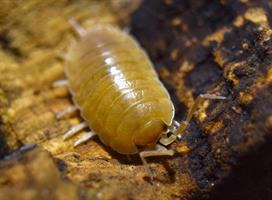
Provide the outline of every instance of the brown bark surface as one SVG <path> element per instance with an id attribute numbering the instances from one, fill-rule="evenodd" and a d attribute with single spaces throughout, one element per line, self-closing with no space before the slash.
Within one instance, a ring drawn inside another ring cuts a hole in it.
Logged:
<path id="1" fill-rule="evenodd" d="M 187 0 L 178 1 L 170 0 L 144 0 L 132 15 L 137 3 L 129 4 L 125 1 L 73 1 L 63 0 L 59 1 L 47 0 L 8 1 L 0 0 L 0 142 L 0 199 L 178 199 L 203 198 L 212 193 L 215 199 L 221 198 L 232 191 L 239 192 L 241 198 L 255 197 L 244 186 L 253 181 L 256 193 L 262 194 L 264 199 L 271 197 L 271 157 L 268 152 L 272 150 L 271 139 L 272 117 L 272 78 L 271 1 L 228 0 L 224 1 L 208 0 L 193 1 Z M 84 132 L 65 142 L 61 138 L 65 131 L 82 120 L 78 114 L 61 120 L 56 120 L 56 113 L 72 104 L 65 88 L 51 88 L 52 81 L 63 78 L 63 62 L 59 57 L 65 50 L 73 38 L 73 33 L 67 21 L 72 16 L 79 20 L 85 27 L 91 27 L 97 23 L 128 24 L 135 36 L 150 55 L 175 104 L 177 119 L 184 119 L 188 109 L 199 93 L 210 93 L 223 95 L 228 98 L 223 101 L 204 101 L 181 140 L 169 146 L 177 152 L 173 158 L 165 157 L 149 159 L 154 178 L 152 182 L 137 156 L 128 159 L 106 147 L 97 139 L 73 149 L 73 144 Z M 236 184 L 238 179 L 241 186 L 229 187 Z M 261 170 L 265 172 L 256 174 L 252 173 Z"/>

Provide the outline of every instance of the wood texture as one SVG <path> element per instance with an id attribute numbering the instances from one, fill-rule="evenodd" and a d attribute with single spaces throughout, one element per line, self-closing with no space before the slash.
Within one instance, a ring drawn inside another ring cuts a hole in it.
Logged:
<path id="1" fill-rule="evenodd" d="M 224 1 L 209 0 L 191 1 L 187 0 L 177 1 L 172 0 L 144 1 L 133 15 L 129 14 L 132 8 L 127 9 L 116 1 L 56 1 L 46 0 L 8 1 L 0 0 L 0 114 L 1 118 L 0 151 L 1 158 L 0 169 L 0 199 L 86 199 L 179 199 L 206 198 L 213 190 L 223 192 L 214 198 L 230 195 L 229 191 L 218 186 L 232 171 L 236 163 L 242 162 L 241 155 L 250 155 L 262 145 L 260 152 L 245 161 L 247 170 L 263 171 L 260 176 L 267 182 L 257 179 L 258 186 L 271 187 L 269 180 L 271 141 L 271 82 L 272 51 L 271 30 L 271 1 L 230 0 Z M 137 156 L 129 160 L 107 148 L 97 140 L 91 141 L 86 144 L 74 149 L 73 144 L 81 134 L 66 142 L 62 142 L 62 134 L 73 125 L 80 122 L 78 114 L 57 122 L 55 114 L 71 104 L 65 89 L 53 89 L 51 85 L 53 81 L 63 76 L 63 61 L 58 58 L 68 45 L 73 36 L 67 20 L 72 15 L 85 26 L 92 27 L 96 22 L 116 24 L 129 22 L 133 33 L 150 55 L 175 104 L 176 112 L 179 119 L 183 118 L 197 95 L 204 92 L 215 93 L 222 90 L 227 97 L 227 101 L 204 101 L 182 140 L 170 146 L 177 152 L 173 158 L 157 158 L 149 160 L 154 179 L 152 183 Z M 266 190 L 261 193 L 264 199 L 269 199 L 272 190 Z M 243 173 L 234 173 L 242 182 Z M 243 197 L 255 197 L 245 192 Z M 36 148 L 30 145 L 25 144 L 37 144 Z M 255 190 L 260 191 L 254 184 Z M 261 161 L 269 164 L 260 164 Z"/>
<path id="2" fill-rule="evenodd" d="M 235 175 L 231 175 L 226 186 L 220 186 L 221 193 L 214 199 L 260 199 L 255 193 L 262 194 L 263 199 L 271 199 L 271 192 L 255 192 L 261 191 L 265 188 L 272 188 L 271 179 L 271 174 L 266 172 L 271 161 L 268 153 L 271 149 L 271 103 L 272 96 L 271 73 L 272 62 L 271 17 L 271 1 L 237 1 L 233 0 L 221 1 L 207 1 L 203 0 L 195 2 L 185 0 L 183 1 L 145 1 L 134 15 L 132 21 L 132 31 L 151 56 L 151 59 L 155 61 L 155 65 L 175 101 L 176 113 L 180 118 L 184 118 L 184 114 L 191 105 L 194 99 L 201 93 L 216 93 L 220 91 L 222 95 L 226 96 L 227 100 L 223 102 L 205 101 L 200 108 L 199 113 L 195 115 L 195 123 L 193 122 L 184 138 L 190 150 L 188 154 L 188 167 L 199 188 L 208 191 L 212 189 L 218 191 L 216 185 L 220 183 L 222 179 L 230 174 L 235 165 Z M 254 152 L 259 148 L 263 155 L 258 158 L 267 158 L 266 162 L 261 164 Z M 249 180 L 252 173 L 252 181 L 260 183 L 253 187 Z M 237 174 L 242 171 L 252 172 L 248 174 L 244 173 Z M 247 155 L 246 159 L 240 159 L 243 155 Z M 257 177 L 263 177 L 263 183 Z M 261 149 L 268 149 L 267 154 Z M 245 168 L 245 163 L 252 163 Z M 256 173 L 257 169 L 264 173 Z"/>

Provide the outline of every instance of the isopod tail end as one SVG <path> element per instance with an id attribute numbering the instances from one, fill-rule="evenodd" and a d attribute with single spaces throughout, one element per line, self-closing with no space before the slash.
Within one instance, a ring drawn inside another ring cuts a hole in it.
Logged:
<path id="1" fill-rule="evenodd" d="M 72 26 L 74 30 L 78 35 L 80 37 L 84 37 L 82 36 L 86 35 L 87 32 L 86 29 L 81 26 L 77 20 L 73 17 L 72 16 L 69 20 L 70 25 Z"/>

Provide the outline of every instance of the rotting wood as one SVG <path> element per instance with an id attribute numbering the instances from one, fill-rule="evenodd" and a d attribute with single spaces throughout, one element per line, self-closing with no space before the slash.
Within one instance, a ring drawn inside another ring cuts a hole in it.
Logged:
<path id="1" fill-rule="evenodd" d="M 62 135 L 70 127 L 80 121 L 78 114 L 61 121 L 56 120 L 55 114 L 71 104 L 65 89 L 53 89 L 51 85 L 53 81 L 63 76 L 63 62 L 59 57 L 74 36 L 66 20 L 73 15 L 86 27 L 91 27 L 95 22 L 119 24 L 118 5 L 113 11 L 109 1 L 54 1 L 30 0 L 18 2 L 1 0 L 0 5 L 0 42 L 1 46 L 0 57 L 0 75 L 1 157 L 7 161 L 1 161 L 0 193 L 6 198 L 29 199 L 39 191 L 46 191 L 46 184 L 58 185 L 48 191 L 57 199 L 67 198 L 66 187 L 71 193 L 69 198 L 126 199 L 161 199 L 202 197 L 231 172 L 232 166 L 239 161 L 239 156 L 250 153 L 252 148 L 262 144 L 269 136 L 271 128 L 271 68 L 272 64 L 271 33 L 266 10 L 259 1 L 209 1 L 202 0 L 195 4 L 191 1 L 144 1 L 130 19 L 132 32 L 151 56 L 176 105 L 178 119 L 183 117 L 197 95 L 204 92 L 219 93 L 228 97 L 227 101 L 205 101 L 181 141 L 170 146 L 178 152 L 172 159 L 168 157 L 149 159 L 155 180 L 151 182 L 138 157 L 133 157 L 131 161 L 107 148 L 97 140 L 91 141 L 86 144 L 74 149 L 72 144 L 79 136 L 63 142 Z M 8 157 L 22 145 L 36 143 L 38 148 L 18 156 Z M 43 171 L 36 170 L 38 165 L 44 165 Z M 35 176 L 27 172 L 31 170 L 35 171 Z M 7 189 L 7 185 L 12 185 L 16 193 L 11 188 Z M 45 197 L 50 197 L 48 193 L 44 192 Z"/>
<path id="2" fill-rule="evenodd" d="M 232 167 L 239 163 L 241 156 L 249 155 L 262 145 L 271 140 L 272 116 L 272 84 L 271 80 L 272 64 L 272 34 L 270 17 L 272 12 L 267 1 L 213 1 L 201 0 L 196 2 L 187 0 L 181 1 L 150 1 L 146 0 L 132 17 L 132 32 L 148 52 L 154 61 L 162 79 L 171 91 L 172 98 L 176 99 L 177 115 L 184 118 L 184 108 L 189 108 L 196 97 L 202 93 L 216 93 L 227 97 L 227 101 L 221 102 L 208 101 L 204 102 L 184 138 L 190 150 L 187 155 L 190 172 L 200 189 L 209 192 L 227 176 L 231 173 Z M 267 156 L 267 163 L 272 163 L 268 152 Z M 252 169 L 258 164 L 258 159 L 252 165 Z M 266 199 L 270 199 L 268 195 L 272 195 L 268 191 Z M 222 193 L 220 199 L 227 195 Z"/>

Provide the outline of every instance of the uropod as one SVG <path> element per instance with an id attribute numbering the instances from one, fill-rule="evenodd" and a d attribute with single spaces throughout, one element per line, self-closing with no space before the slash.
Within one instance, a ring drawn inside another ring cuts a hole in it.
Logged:
<path id="1" fill-rule="evenodd" d="M 159 156 L 174 156 L 174 151 L 165 147 L 173 142 L 184 132 L 201 100 L 205 98 L 212 99 L 225 99 L 225 97 L 206 94 L 199 96 L 188 113 L 185 121 L 179 122 L 174 120 L 175 109 L 171 100 L 168 92 L 159 79 L 146 53 L 139 45 L 134 38 L 127 33 L 110 25 L 98 25 L 90 30 L 86 30 L 82 27 L 72 18 L 70 22 L 78 35 L 77 41 L 71 44 L 65 58 L 65 74 L 68 80 L 60 80 L 55 82 L 53 86 L 67 86 L 72 96 L 74 105 L 57 114 L 57 118 L 61 118 L 67 114 L 79 110 L 84 122 L 73 127 L 64 134 L 64 139 L 69 138 L 84 128 L 88 127 L 92 130 L 75 142 L 75 147 L 97 135 L 102 142 L 121 154 L 139 154 L 143 163 L 146 164 L 146 157 Z"/>

